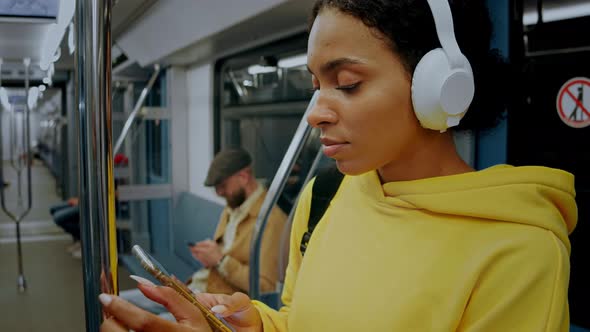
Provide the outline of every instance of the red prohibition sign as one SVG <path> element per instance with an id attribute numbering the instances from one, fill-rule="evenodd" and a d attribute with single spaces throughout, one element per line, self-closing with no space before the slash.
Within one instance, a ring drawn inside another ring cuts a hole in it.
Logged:
<path id="1" fill-rule="evenodd" d="M 567 125 L 574 128 L 583 128 L 590 125 L 590 79 L 583 77 L 577 77 L 567 81 L 560 89 L 559 91 L 556 105 L 558 114 L 561 120 Z M 584 92 L 586 92 L 586 100 L 584 100 Z"/>

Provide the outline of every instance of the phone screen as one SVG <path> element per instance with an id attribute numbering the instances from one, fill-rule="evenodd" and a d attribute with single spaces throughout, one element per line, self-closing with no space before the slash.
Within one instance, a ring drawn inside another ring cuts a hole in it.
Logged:
<path id="1" fill-rule="evenodd" d="M 201 304 L 192 292 L 188 287 L 170 274 L 159 262 L 146 252 L 138 245 L 134 245 L 132 248 L 132 252 L 139 261 L 144 269 L 155 277 L 160 283 L 173 289 L 186 299 L 193 304 L 202 312 L 213 331 L 228 332 L 235 332 L 223 319 L 218 317 L 205 306 Z"/>

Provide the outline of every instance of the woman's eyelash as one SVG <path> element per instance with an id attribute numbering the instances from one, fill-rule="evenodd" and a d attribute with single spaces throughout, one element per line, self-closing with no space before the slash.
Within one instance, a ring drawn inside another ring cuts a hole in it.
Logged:
<path id="1" fill-rule="evenodd" d="M 347 85 L 337 86 L 336 89 L 338 90 L 342 90 L 349 91 L 353 90 L 359 86 L 360 84 L 360 82 L 358 82 L 351 84 Z"/>
<path id="2" fill-rule="evenodd" d="M 338 86 L 334 89 L 346 91 L 351 91 L 358 87 L 361 83 L 362 82 L 358 82 L 356 83 L 355 83 L 347 85 Z M 312 93 L 316 91 L 320 90 L 320 87 L 313 87 L 307 90 Z"/>

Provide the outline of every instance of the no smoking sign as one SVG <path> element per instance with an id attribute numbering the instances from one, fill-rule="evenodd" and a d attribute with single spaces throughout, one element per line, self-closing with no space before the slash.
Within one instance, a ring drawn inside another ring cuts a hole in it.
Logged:
<path id="1" fill-rule="evenodd" d="M 568 81 L 560 88 L 556 103 L 558 115 L 563 122 L 567 125 L 574 128 L 583 128 L 590 125 L 590 79 L 583 77 L 576 77 Z"/>

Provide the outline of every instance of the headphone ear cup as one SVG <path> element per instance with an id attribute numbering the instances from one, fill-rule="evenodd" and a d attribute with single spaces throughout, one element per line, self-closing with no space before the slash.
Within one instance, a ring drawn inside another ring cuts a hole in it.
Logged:
<path id="1" fill-rule="evenodd" d="M 422 126 L 425 128 L 436 130 L 445 130 L 447 117 L 440 105 L 441 83 L 450 72 L 449 64 L 445 54 L 440 47 L 429 52 L 420 60 L 415 69 L 412 81 L 412 101 L 415 113 Z"/>
<path id="2" fill-rule="evenodd" d="M 420 61 L 416 67 L 412 81 L 412 101 L 415 113 L 422 126 L 426 128 L 443 132 L 450 127 L 458 125 L 473 98 L 474 92 L 474 85 L 472 72 L 468 60 L 464 58 L 464 66 L 456 69 L 451 69 L 447 56 L 442 48 L 437 48 L 427 53 Z"/>

